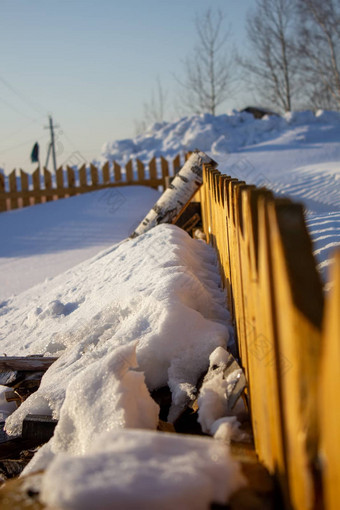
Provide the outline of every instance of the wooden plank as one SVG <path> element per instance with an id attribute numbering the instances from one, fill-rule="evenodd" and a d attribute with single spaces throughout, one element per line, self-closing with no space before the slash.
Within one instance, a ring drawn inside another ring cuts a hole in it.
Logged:
<path id="1" fill-rule="evenodd" d="M 12 196 L 12 192 L 17 192 L 17 182 L 16 173 L 15 169 L 9 174 L 8 178 L 9 182 L 9 188 L 10 204 L 11 210 L 19 208 L 18 207 L 18 201 L 16 197 Z"/>
<path id="2" fill-rule="evenodd" d="M 126 173 L 126 182 L 130 184 L 133 182 L 133 164 L 132 160 L 129 160 L 125 167 Z"/>
<path id="3" fill-rule="evenodd" d="M 71 196 L 77 195 L 76 194 L 75 172 L 71 167 L 67 166 L 67 176 L 68 190 L 68 194 Z"/>
<path id="4" fill-rule="evenodd" d="M 328 292 L 323 327 L 323 345 L 321 361 L 319 398 L 320 436 L 320 451 L 322 462 L 322 469 L 325 505 L 326 510 L 335 510 L 339 509 L 340 493 L 340 445 L 339 441 L 340 407 L 339 395 L 340 389 L 340 377 L 339 373 L 340 361 L 340 317 L 339 313 L 340 307 L 340 251 L 339 248 L 334 257 L 333 267 L 331 267 L 331 287 Z"/>
<path id="5" fill-rule="evenodd" d="M 176 175 L 179 171 L 181 168 L 181 161 L 180 154 L 178 154 L 173 160 L 173 175 Z"/>
<path id="6" fill-rule="evenodd" d="M 149 170 L 150 180 L 150 184 L 152 188 L 157 189 L 157 162 L 155 157 L 153 157 L 149 163 Z"/>
<path id="7" fill-rule="evenodd" d="M 40 170 L 38 167 L 33 173 L 32 175 L 33 187 L 34 190 L 37 191 L 41 190 L 40 171 Z M 42 196 L 36 195 L 34 200 L 35 204 L 41 203 L 42 202 L 41 197 Z"/>
<path id="8" fill-rule="evenodd" d="M 63 198 L 65 197 L 64 184 L 64 176 L 63 169 L 64 168 L 60 167 L 56 170 L 56 194 L 58 197 L 59 198 Z"/>
<path id="9" fill-rule="evenodd" d="M 24 357 L 20 357 L 2 356 L 0 359 L 0 371 L 46 371 L 58 358 L 54 357 L 32 356 Z"/>
<path id="10" fill-rule="evenodd" d="M 110 182 L 110 168 L 108 160 L 103 166 L 102 169 L 103 183 L 107 183 Z"/>
<path id="11" fill-rule="evenodd" d="M 45 189 L 49 191 L 52 189 L 52 177 L 51 172 L 44 167 L 44 177 Z M 46 201 L 52 201 L 53 199 L 53 197 L 51 193 L 46 193 Z"/>
<path id="12" fill-rule="evenodd" d="M 116 183 L 121 181 L 122 179 L 121 170 L 121 166 L 115 161 L 113 161 L 114 175 L 114 180 Z"/>
<path id="13" fill-rule="evenodd" d="M 92 187 L 97 187 L 99 182 L 98 173 L 98 169 L 92 164 L 90 164 L 90 170 L 92 183 Z"/>
<path id="14" fill-rule="evenodd" d="M 23 421 L 22 434 L 22 440 L 34 440 L 39 444 L 43 444 L 47 442 L 53 435 L 55 428 L 57 424 L 57 420 L 48 415 L 37 415 L 29 414 L 25 416 Z"/>
<path id="15" fill-rule="evenodd" d="M 286 450 L 288 482 L 292 506 L 297 509 L 308 509 L 315 508 L 313 467 L 318 463 L 318 441 L 317 410 L 318 380 L 316 376 L 319 365 L 321 341 L 321 327 L 323 311 L 323 293 L 312 250 L 312 244 L 304 220 L 302 205 L 290 203 L 286 200 L 277 200 L 268 204 L 268 223 L 270 230 L 271 257 L 273 270 L 273 285 L 275 300 L 275 318 L 278 338 L 277 369 L 282 389 L 282 406 L 283 424 L 286 443 Z"/>
<path id="16" fill-rule="evenodd" d="M 0 212 L 6 211 L 7 209 L 5 194 L 5 178 L 4 174 L 0 171 Z"/>
<path id="17" fill-rule="evenodd" d="M 29 179 L 28 174 L 21 169 L 20 170 L 21 189 L 22 199 L 21 197 L 22 202 L 22 206 L 25 207 L 30 205 L 30 201 L 29 196 L 28 196 L 23 193 L 27 193 L 29 188 Z"/>
<path id="18" fill-rule="evenodd" d="M 144 184 L 145 176 L 145 171 L 144 164 L 138 159 L 136 160 L 137 166 L 137 172 L 138 180 L 138 184 Z"/>
<path id="19" fill-rule="evenodd" d="M 87 187 L 88 183 L 87 182 L 87 175 L 86 166 L 84 163 L 81 168 L 79 170 L 79 179 L 80 187 Z"/>
<path id="20" fill-rule="evenodd" d="M 161 164 L 162 178 L 164 182 L 163 185 L 163 190 L 167 189 L 166 188 L 166 180 L 169 175 L 169 165 L 167 160 L 162 156 L 161 157 Z"/>

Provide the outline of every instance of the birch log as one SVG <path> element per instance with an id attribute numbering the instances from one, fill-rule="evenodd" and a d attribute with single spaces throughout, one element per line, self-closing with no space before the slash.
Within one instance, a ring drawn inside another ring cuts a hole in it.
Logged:
<path id="1" fill-rule="evenodd" d="M 174 178 L 169 188 L 163 194 L 139 225 L 130 237 L 134 238 L 144 233 L 160 223 L 174 223 L 186 207 L 203 182 L 202 169 L 204 163 L 210 166 L 215 166 L 218 164 L 210 158 L 203 152 L 195 150 L 188 159 L 184 165 Z"/>

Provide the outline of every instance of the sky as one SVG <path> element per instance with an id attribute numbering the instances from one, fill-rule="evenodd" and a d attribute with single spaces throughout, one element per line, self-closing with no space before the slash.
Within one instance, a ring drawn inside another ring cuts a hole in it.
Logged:
<path id="1" fill-rule="evenodd" d="M 183 76 L 184 69 L 183 60 L 193 49 L 196 41 L 195 16 L 200 16 L 210 7 L 223 9 L 226 27 L 231 24 L 230 51 L 236 46 L 242 49 L 245 43 L 245 20 L 247 12 L 254 4 L 253 0 L 16 0 L 0 0 L 1 15 L 0 20 L 0 112 L 0 166 L 7 174 L 14 168 L 21 168 L 31 173 L 36 167 L 29 159 L 34 142 L 39 141 L 41 164 L 45 164 L 49 140 L 48 115 L 52 115 L 55 125 L 57 164 L 75 164 L 93 160 L 98 157 L 105 142 L 135 136 L 136 122 L 143 118 L 143 104 L 149 101 L 159 79 L 167 95 L 166 120 L 174 120 L 178 115 L 173 106 L 179 93 L 176 78 Z M 222 105 L 218 113 L 245 106 L 248 99 L 244 92 L 239 93 Z"/>

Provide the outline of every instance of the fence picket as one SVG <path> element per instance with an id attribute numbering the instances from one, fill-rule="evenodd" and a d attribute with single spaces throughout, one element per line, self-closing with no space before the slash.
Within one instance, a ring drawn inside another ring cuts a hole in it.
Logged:
<path id="1" fill-rule="evenodd" d="M 38 167 L 32 174 L 33 188 L 35 192 L 39 192 L 41 189 L 40 170 Z M 41 197 L 42 196 L 38 193 L 35 193 L 34 196 L 34 200 L 35 204 L 39 204 L 42 202 Z"/>
<path id="2" fill-rule="evenodd" d="M 126 173 L 126 182 L 129 184 L 131 184 L 133 180 L 133 164 L 132 160 L 129 160 L 125 167 Z"/>
<path id="3" fill-rule="evenodd" d="M 323 346 L 321 362 L 319 399 L 320 405 L 319 409 L 321 438 L 320 451 L 322 461 L 324 469 L 323 476 L 323 480 L 325 499 L 325 507 L 328 510 L 336 510 L 339 508 L 340 492 L 340 444 L 338 439 L 340 418 L 339 401 L 339 395 L 340 379 L 339 375 L 340 357 L 340 319 L 339 314 L 340 292 L 340 252 L 339 248 L 335 255 L 332 270 L 332 278 L 333 286 L 329 291 L 327 298 L 325 315 L 324 319 Z"/>
<path id="4" fill-rule="evenodd" d="M 98 175 L 98 171 L 97 167 L 92 164 L 90 164 L 90 170 L 92 183 L 92 187 L 96 187 L 98 184 L 99 179 Z"/>
<path id="5" fill-rule="evenodd" d="M 138 159 L 136 160 L 137 166 L 137 174 L 139 183 L 143 183 L 145 179 L 145 171 L 144 164 Z"/>
<path id="6" fill-rule="evenodd" d="M 46 194 L 45 194 L 47 203 L 48 201 L 53 201 L 52 186 L 52 177 L 51 172 L 49 172 L 45 167 L 44 169 L 44 179 Z"/>
<path id="7" fill-rule="evenodd" d="M 169 165 L 167 160 L 162 156 L 161 157 L 161 168 L 162 172 L 163 184 L 164 190 L 165 188 L 165 180 L 169 175 Z"/>
<path id="8" fill-rule="evenodd" d="M 57 192 L 58 198 L 64 198 L 65 196 L 64 179 L 63 168 L 61 167 L 56 170 L 56 176 Z"/>
<path id="9" fill-rule="evenodd" d="M 21 169 L 20 172 L 21 187 L 22 195 L 22 206 L 25 207 L 30 205 L 29 188 L 29 179 L 28 174 Z"/>
<path id="10" fill-rule="evenodd" d="M 75 182 L 75 173 L 73 169 L 71 167 L 67 166 L 67 181 L 69 190 L 68 191 L 69 196 L 73 196 L 76 195 Z"/>
<path id="11" fill-rule="evenodd" d="M 102 169 L 103 183 L 109 183 L 110 181 L 110 168 L 108 160 L 103 166 Z"/>
<path id="12" fill-rule="evenodd" d="M 7 207 L 5 195 L 5 178 L 3 173 L 1 171 L 0 174 L 0 212 L 6 211 L 7 209 Z"/>
<path id="13" fill-rule="evenodd" d="M 157 173 L 157 162 L 155 157 L 154 157 L 150 160 L 149 164 L 150 184 L 151 187 L 156 189 L 158 188 Z"/>
<path id="14" fill-rule="evenodd" d="M 10 200 L 10 206 L 12 210 L 18 208 L 18 201 L 16 196 L 11 196 L 12 193 L 16 195 L 17 189 L 17 184 L 16 173 L 15 168 L 9 175 L 8 180 L 9 180 Z"/>
<path id="15" fill-rule="evenodd" d="M 173 175 L 174 175 L 179 172 L 179 171 L 181 168 L 181 161 L 180 154 L 178 154 L 173 160 Z"/>
<path id="16" fill-rule="evenodd" d="M 114 181 L 117 183 L 121 181 L 122 180 L 121 171 L 121 166 L 115 161 L 113 162 L 114 172 Z"/>
<path id="17" fill-rule="evenodd" d="M 87 179 L 87 173 L 86 166 L 84 163 L 81 168 L 79 170 L 79 179 L 80 187 L 83 188 L 87 188 L 88 184 Z"/>

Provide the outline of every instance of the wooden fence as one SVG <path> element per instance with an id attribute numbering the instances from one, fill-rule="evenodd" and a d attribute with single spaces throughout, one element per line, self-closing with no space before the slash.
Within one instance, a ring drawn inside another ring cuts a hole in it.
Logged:
<path id="1" fill-rule="evenodd" d="M 30 175 L 21 170 L 19 176 L 14 169 L 7 178 L 0 172 L 0 212 L 76 195 L 105 188 L 129 185 L 140 185 L 147 186 L 157 189 L 160 185 L 164 190 L 166 177 L 174 174 L 180 169 L 183 158 L 178 154 L 170 163 L 164 157 L 154 158 L 146 165 L 138 159 L 129 161 L 123 169 L 115 160 L 111 163 L 106 162 L 101 169 L 91 164 L 88 168 L 84 165 L 78 170 L 68 167 L 66 169 L 60 168 L 53 174 L 45 168 L 40 172 L 39 167 Z"/>
<path id="2" fill-rule="evenodd" d="M 275 199 L 272 193 L 221 174 L 218 170 L 205 167 L 201 199 L 204 230 L 208 240 L 217 250 L 224 285 L 228 292 L 229 305 L 237 332 L 240 357 L 249 383 L 249 399 L 256 450 L 260 459 L 276 477 L 282 489 L 285 507 L 299 509 L 338 508 L 340 497 L 340 444 L 339 440 L 340 410 L 339 402 L 340 332 L 340 253 L 336 259 L 332 291 L 327 298 L 324 324 L 324 301 L 322 287 L 312 253 L 312 246 L 305 224 L 302 206 L 285 199 Z"/>

